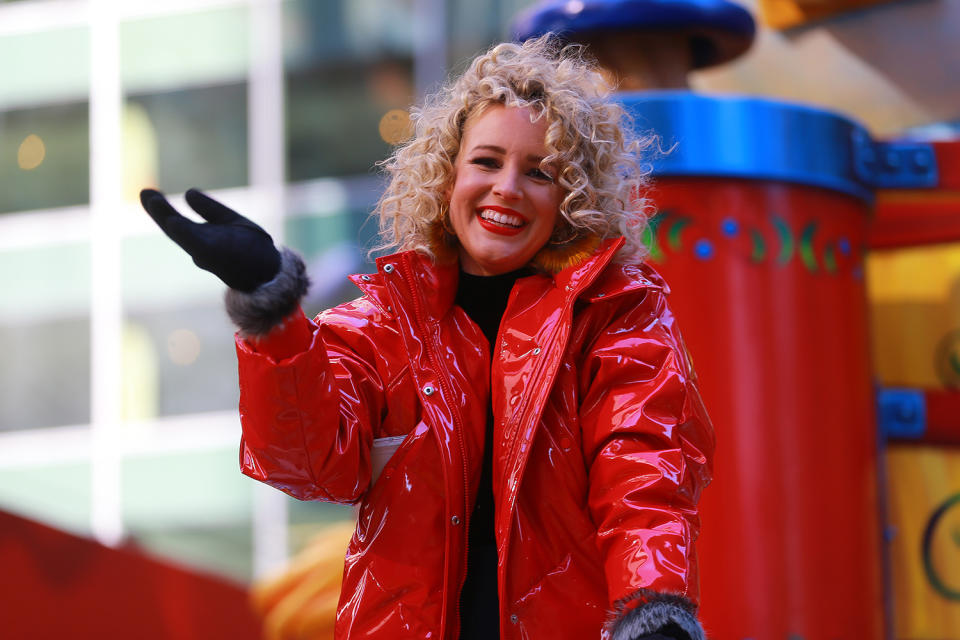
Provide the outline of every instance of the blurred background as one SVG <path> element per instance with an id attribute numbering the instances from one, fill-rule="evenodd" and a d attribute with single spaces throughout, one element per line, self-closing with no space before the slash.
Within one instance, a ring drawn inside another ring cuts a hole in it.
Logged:
<path id="1" fill-rule="evenodd" d="M 231 326 L 222 309 L 222 283 L 201 270 L 155 229 L 135 200 L 140 189 L 150 185 L 174 195 L 196 185 L 264 224 L 272 234 L 305 254 L 316 282 L 307 310 L 316 312 L 353 295 L 344 276 L 362 268 L 375 227 L 366 220 L 382 184 L 375 168 L 402 134 L 407 108 L 455 65 L 504 35 L 506 23 L 523 3 L 494 0 L 393 2 L 387 0 L 100 2 L 22 0 L 0 4 L 0 274 L 0 349 L 9 356 L 0 370 L 0 507 L 114 544 L 129 539 L 154 552 L 245 580 L 299 546 L 301 523 L 350 515 L 332 506 L 289 502 L 240 476 L 237 470 L 237 381 Z M 269 523 L 258 538 L 258 521 Z"/>
<path id="2" fill-rule="evenodd" d="M 252 218 L 306 257 L 315 285 L 305 306 L 311 314 L 356 295 L 343 276 L 366 268 L 376 226 L 367 217 L 383 186 L 376 166 L 407 133 L 407 109 L 488 45 L 510 37 L 509 24 L 532 0 L 125 0 L 7 0 L 0 2 L 0 271 L 0 509 L 110 546 L 133 547 L 165 561 L 244 585 L 282 565 L 325 524 L 351 519 L 349 508 L 290 500 L 239 475 L 237 385 L 232 329 L 222 309 L 222 285 L 158 232 L 135 199 L 141 187 L 157 187 L 186 212 L 180 193 L 198 186 Z M 853 117 L 878 138 L 948 139 L 960 133 L 960 3 L 956 0 L 741 1 L 758 22 L 751 50 L 725 65 L 691 71 L 686 80 L 697 91 L 765 96 L 816 105 Z"/>

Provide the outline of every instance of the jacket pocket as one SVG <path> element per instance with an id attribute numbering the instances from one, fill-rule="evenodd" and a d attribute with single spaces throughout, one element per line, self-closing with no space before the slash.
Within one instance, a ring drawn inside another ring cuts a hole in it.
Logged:
<path id="1" fill-rule="evenodd" d="M 374 438 L 371 450 L 371 487 L 375 484 L 383 469 L 402 443 L 407 438 L 407 434 L 397 436 Z"/>

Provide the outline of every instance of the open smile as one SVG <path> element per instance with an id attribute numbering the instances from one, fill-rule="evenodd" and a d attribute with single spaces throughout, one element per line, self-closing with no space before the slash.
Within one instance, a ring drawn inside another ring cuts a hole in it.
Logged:
<path id="1" fill-rule="evenodd" d="M 528 224 L 524 217 L 513 211 L 508 209 L 497 207 L 483 207 L 478 212 L 478 219 L 481 226 L 488 231 L 501 235 L 517 235 Z"/>

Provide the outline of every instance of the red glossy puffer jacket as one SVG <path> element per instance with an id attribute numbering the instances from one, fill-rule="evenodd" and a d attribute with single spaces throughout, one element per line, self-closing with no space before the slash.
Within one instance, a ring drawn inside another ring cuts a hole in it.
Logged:
<path id="1" fill-rule="evenodd" d="M 709 479 L 714 438 L 681 337 L 666 302 L 667 287 L 649 267 L 611 263 L 621 241 L 608 241 L 588 260 L 554 275 L 535 275 L 518 280 L 511 294 L 491 365 L 485 336 L 454 301 L 458 267 L 438 265 L 411 251 L 379 259 L 377 273 L 352 277 L 365 295 L 319 315 L 313 324 L 300 313 L 261 343 L 238 339 L 243 435 L 241 458 L 243 472 L 301 499 L 359 503 L 358 527 L 347 551 L 336 638 L 458 638 L 458 595 L 465 576 L 467 530 L 480 475 L 487 408 L 492 396 L 495 431 L 493 453 L 502 638 L 598 638 L 612 609 L 643 605 L 650 592 L 674 593 L 696 603 L 698 583 L 694 544 L 698 531 L 697 498 Z M 373 483 L 370 449 L 379 439 L 400 436 L 403 441 Z"/>

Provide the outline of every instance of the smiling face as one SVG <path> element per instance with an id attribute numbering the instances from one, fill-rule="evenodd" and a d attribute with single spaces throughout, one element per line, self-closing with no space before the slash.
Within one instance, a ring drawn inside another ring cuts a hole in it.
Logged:
<path id="1" fill-rule="evenodd" d="M 451 224 L 459 242 L 461 269 L 473 275 L 495 275 L 510 272 L 526 265 L 550 238 L 565 192 L 556 182 L 556 169 L 540 166 L 548 152 L 545 145 L 546 119 L 531 122 L 531 109 L 494 105 L 466 123 L 454 169 L 454 182 L 449 194 Z"/>

